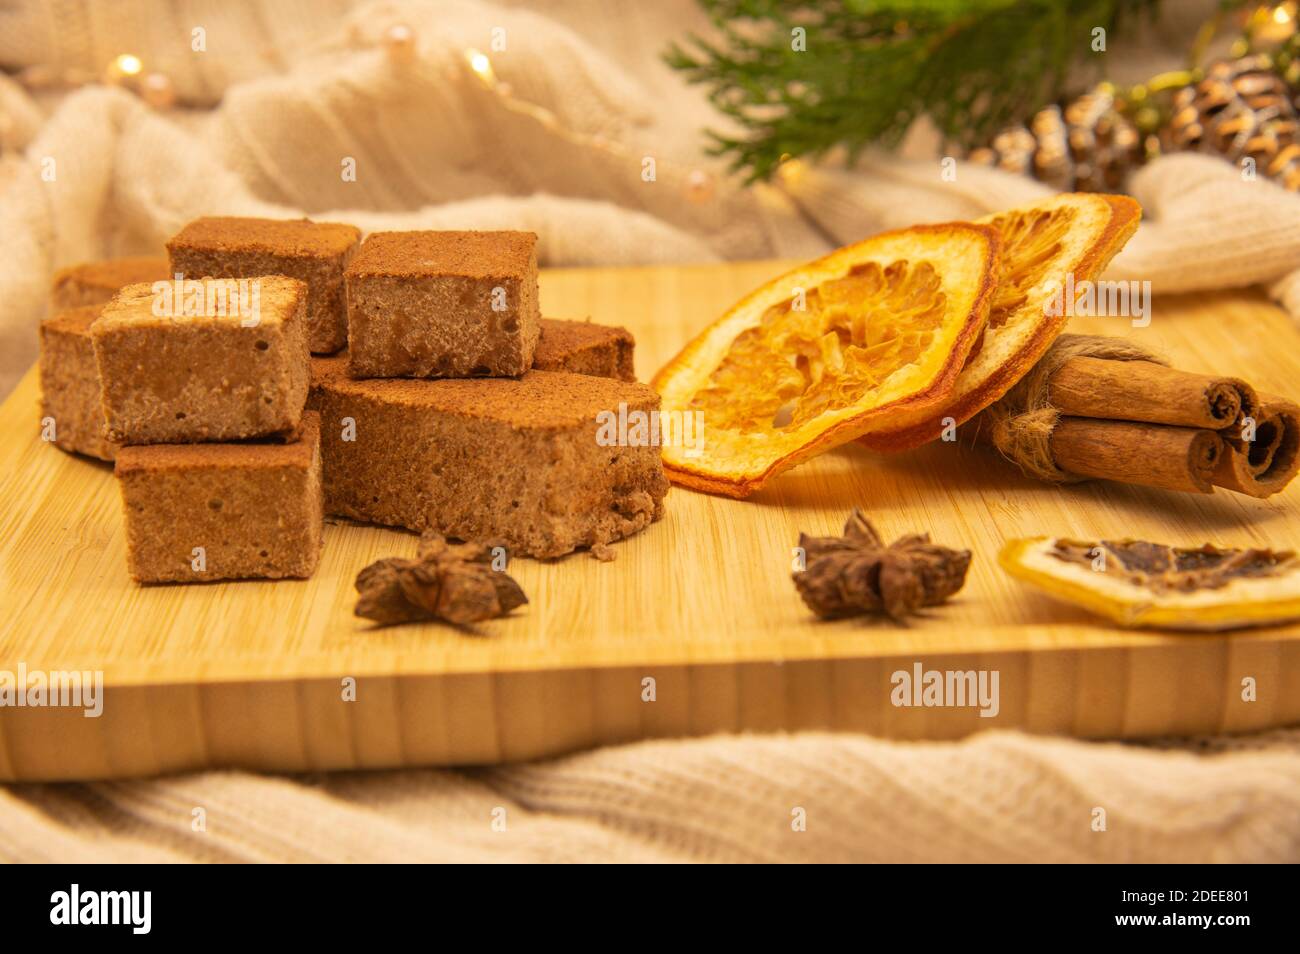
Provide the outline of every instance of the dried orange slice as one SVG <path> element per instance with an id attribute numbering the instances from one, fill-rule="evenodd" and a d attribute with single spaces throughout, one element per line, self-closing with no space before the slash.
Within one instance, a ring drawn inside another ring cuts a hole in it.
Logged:
<path id="1" fill-rule="evenodd" d="M 985 322 L 992 299 L 1000 244 L 998 230 L 981 224 L 949 223 L 884 233 L 847 247 L 772 280 L 737 303 L 664 366 L 652 382 L 662 397 L 661 415 L 687 414 L 703 423 L 703 441 L 664 442 L 664 469 L 675 483 L 740 498 L 749 495 L 776 474 L 816 454 L 863 434 L 871 422 L 903 409 L 928 410 L 946 399 Z"/>
<path id="2" fill-rule="evenodd" d="M 960 425 L 1003 396 L 1037 362 L 1063 330 L 1068 320 L 1068 309 L 1047 307 L 1058 302 L 1068 274 L 1073 276 L 1074 287 L 1095 279 L 1134 233 L 1141 217 L 1141 205 L 1127 196 L 1067 193 L 977 220 L 996 227 L 1004 238 L 999 282 L 981 343 L 959 376 L 950 400 L 937 410 L 901 409 L 875 424 L 860 442 L 876 450 L 901 452 L 940 437 L 946 417 Z"/>
<path id="3" fill-rule="evenodd" d="M 1100 614 L 1123 626 L 1212 631 L 1277 624 L 1300 618 L 1300 559 L 1292 552 L 1261 549 L 1179 548 L 1134 540 L 1092 541 L 1040 537 L 1008 541 L 999 555 L 999 563 L 1007 572 L 1057 598 Z"/>

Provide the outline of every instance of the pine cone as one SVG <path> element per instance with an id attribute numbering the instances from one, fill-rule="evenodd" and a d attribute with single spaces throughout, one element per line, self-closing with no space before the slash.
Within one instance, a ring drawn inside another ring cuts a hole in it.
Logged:
<path id="1" fill-rule="evenodd" d="M 1300 190 L 1300 121 L 1290 88 L 1273 70 L 1270 58 L 1262 54 L 1214 62 L 1201 81 L 1178 91 L 1174 98 L 1173 116 L 1164 137 L 1170 149 L 1195 150 L 1220 156 L 1237 163 L 1246 157 L 1254 161 L 1258 175 L 1269 177 L 1291 191 Z"/>
<path id="2" fill-rule="evenodd" d="M 1117 110 L 1113 93 L 1105 85 L 1070 102 L 1063 108 L 1052 104 L 1036 113 L 1026 125 L 1014 126 L 998 134 L 988 147 L 972 151 L 967 157 L 972 161 L 1031 176 L 1063 191 L 1113 192 L 1121 189 L 1129 171 L 1142 161 L 1141 136 L 1134 124 Z"/>
<path id="3" fill-rule="evenodd" d="M 1117 110 L 1113 93 L 1100 88 L 1076 99 L 1065 108 L 1065 119 L 1068 129 L 1071 155 L 1076 166 L 1074 189 L 1078 191 L 1115 192 L 1121 189 L 1130 171 L 1143 161 L 1142 138 L 1136 126 Z"/>

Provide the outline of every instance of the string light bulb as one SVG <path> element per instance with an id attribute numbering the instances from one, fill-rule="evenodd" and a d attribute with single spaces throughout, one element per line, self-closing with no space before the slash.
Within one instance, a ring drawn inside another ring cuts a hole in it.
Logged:
<path id="1" fill-rule="evenodd" d="M 777 175 L 781 183 L 789 188 L 796 188 L 801 184 L 806 169 L 803 161 L 793 157 L 787 153 L 783 153 L 778 162 Z"/>
<path id="2" fill-rule="evenodd" d="M 687 176 L 685 190 L 687 199 L 697 205 L 705 204 L 712 199 L 714 192 L 714 184 L 712 176 L 703 170 L 693 169 Z"/>
<path id="3" fill-rule="evenodd" d="M 495 82 L 495 75 L 488 56 L 477 49 L 469 48 L 465 54 L 471 69 L 490 86 Z"/>
<path id="4" fill-rule="evenodd" d="M 403 23 L 397 23 L 387 28 L 383 37 L 383 44 L 390 57 L 399 60 L 409 59 L 413 55 L 415 47 L 415 34 L 411 27 Z"/>
<path id="5" fill-rule="evenodd" d="M 171 79 L 166 75 L 159 73 L 149 73 L 143 77 L 139 85 L 139 95 L 147 104 L 155 108 L 164 109 L 175 105 L 176 95 Z"/>
<path id="6" fill-rule="evenodd" d="M 136 55 L 129 53 L 122 53 L 115 57 L 109 64 L 105 73 L 105 82 L 114 85 L 121 85 L 135 79 L 140 73 L 143 67 L 141 59 Z"/>
<path id="7" fill-rule="evenodd" d="M 1273 6 L 1260 6 L 1248 20 L 1246 26 L 1246 37 L 1253 47 L 1269 50 L 1284 45 L 1296 32 L 1297 4 L 1292 0 L 1286 0 Z"/>

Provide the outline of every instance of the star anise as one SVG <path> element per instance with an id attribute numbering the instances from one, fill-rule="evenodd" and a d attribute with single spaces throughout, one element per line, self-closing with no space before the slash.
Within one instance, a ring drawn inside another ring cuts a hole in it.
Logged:
<path id="1" fill-rule="evenodd" d="M 389 558 L 378 561 L 362 569 L 355 580 L 359 595 L 354 614 L 386 624 L 426 619 L 438 619 L 462 625 L 504 615 L 528 601 L 518 583 L 503 570 L 493 569 L 491 548 L 484 544 L 450 544 L 440 535 L 430 533 L 421 538 L 416 559 Z"/>
<path id="2" fill-rule="evenodd" d="M 972 556 L 969 550 L 956 551 L 930 542 L 928 534 L 909 534 L 886 546 L 868 519 L 856 507 L 845 524 L 843 537 L 816 538 L 801 534 L 799 544 L 804 551 L 805 569 L 792 577 L 805 603 L 820 617 L 830 618 L 882 611 L 897 621 L 923 607 L 940 603 L 961 589 Z"/>

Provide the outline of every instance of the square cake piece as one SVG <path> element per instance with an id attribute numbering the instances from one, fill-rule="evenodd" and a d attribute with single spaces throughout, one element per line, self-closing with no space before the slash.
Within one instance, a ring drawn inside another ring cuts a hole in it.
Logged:
<path id="1" fill-rule="evenodd" d="M 550 559 L 582 547 L 602 545 L 635 533 L 661 517 L 667 486 L 657 443 L 619 440 L 611 421 L 636 419 L 658 409 L 660 397 L 647 386 L 597 377 L 558 372 L 531 371 L 519 378 L 424 380 L 351 378 L 345 356 L 313 359 L 312 408 L 320 412 L 326 512 L 359 520 L 437 532 L 468 541 L 505 545 L 510 553 Z"/>
<path id="2" fill-rule="evenodd" d="M 54 315 L 71 308 L 108 302 L 124 285 L 164 280 L 170 277 L 167 259 L 162 257 L 126 257 L 81 264 L 62 269 L 56 273 L 52 281 L 50 297 L 50 314 Z"/>
<path id="3" fill-rule="evenodd" d="M 346 272 L 350 366 L 353 377 L 451 377 L 518 376 L 531 368 L 539 330 L 536 235 L 528 232 L 420 231 L 370 234 L 348 267 Z"/>
<path id="4" fill-rule="evenodd" d="M 321 464 L 318 419 L 311 413 L 304 415 L 297 439 L 288 443 L 134 445 L 120 449 L 115 466 L 125 510 L 129 572 L 137 582 L 197 582 L 224 579 L 310 577 L 318 565 L 322 538 Z"/>
<path id="5" fill-rule="evenodd" d="M 635 381 L 633 349 L 635 339 L 625 328 L 601 325 L 590 322 L 569 321 L 542 318 L 541 331 L 535 352 L 533 366 L 534 370 L 561 371 Z"/>
<path id="6" fill-rule="evenodd" d="M 69 309 L 43 321 L 40 328 L 40 373 L 42 397 L 42 429 L 52 428 L 53 441 L 61 448 L 106 460 L 113 460 L 117 447 L 105 437 L 105 420 L 101 400 L 101 390 L 90 330 L 91 325 L 100 315 L 103 305 L 97 304 Z"/>
<path id="7" fill-rule="evenodd" d="M 307 314 L 310 348 L 313 353 L 334 353 L 347 344 L 347 324 L 344 289 L 344 271 L 360 242 L 360 231 L 352 225 L 295 220 L 228 217 L 205 217 L 191 222 L 167 243 L 173 275 L 180 272 L 185 278 L 248 278 L 267 275 L 282 275 L 302 280 L 308 287 Z"/>
<path id="8" fill-rule="evenodd" d="M 303 283 L 280 275 L 238 280 L 214 279 L 126 286 L 103 310 L 91 329 L 109 440 L 122 444 L 174 443 L 237 440 L 284 434 L 297 427 L 305 404 L 310 375 L 305 310 L 308 291 Z"/>

